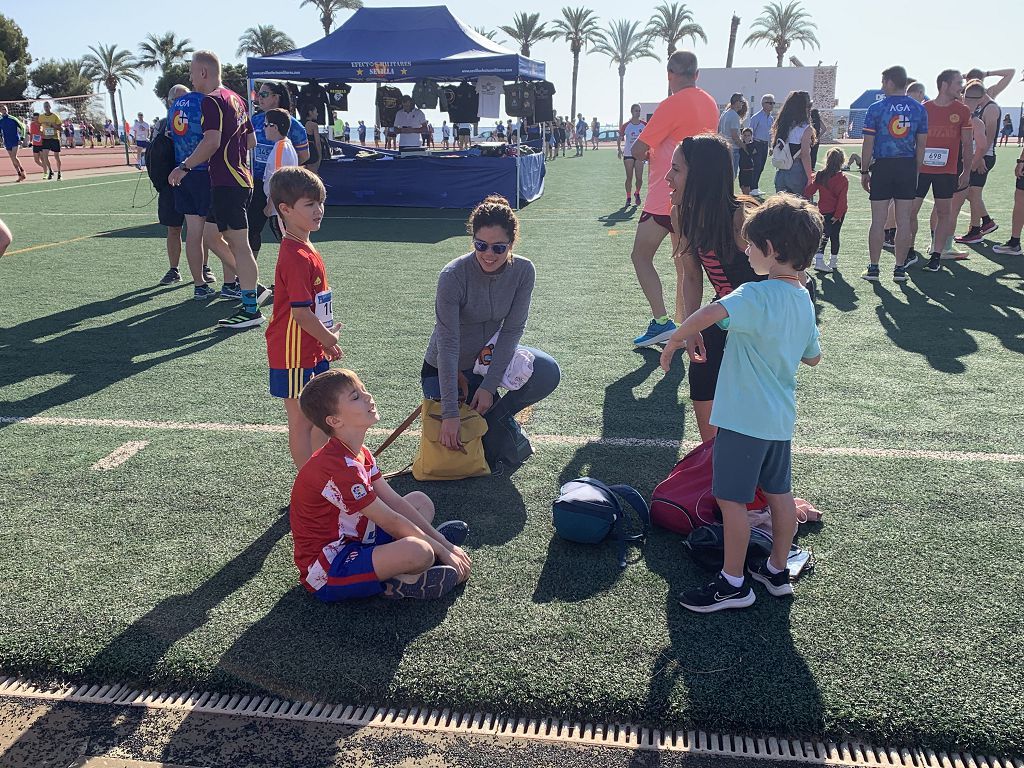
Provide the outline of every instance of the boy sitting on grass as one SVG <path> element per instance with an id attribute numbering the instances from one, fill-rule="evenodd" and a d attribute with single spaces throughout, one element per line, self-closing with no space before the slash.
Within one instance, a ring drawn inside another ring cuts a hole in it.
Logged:
<path id="1" fill-rule="evenodd" d="M 323 260 L 309 240 L 310 233 L 319 230 L 324 211 L 325 189 L 318 176 L 298 166 L 278 169 L 271 178 L 270 193 L 284 221 L 286 230 L 282 238 L 275 273 L 273 313 L 265 334 L 270 371 L 270 395 L 283 399 L 288 421 L 290 451 L 296 468 L 300 468 L 327 439 L 302 413 L 297 398 L 311 378 L 327 370 L 330 361 L 342 357 L 332 311 L 332 293 L 327 280 Z"/>
<path id="2" fill-rule="evenodd" d="M 699 614 L 749 606 L 755 602 L 755 594 L 745 576 L 745 559 L 751 531 L 746 508 L 760 485 L 771 506 L 773 549 L 769 559 L 752 564 L 751 576 L 775 596 L 793 595 L 786 562 L 797 527 L 796 509 L 791 489 L 791 442 L 796 416 L 796 370 L 801 362 L 814 367 L 821 359 L 814 309 L 802 284 L 801 274 L 811 263 L 822 236 L 822 217 L 809 202 L 788 194 L 772 196 L 745 223 L 742 236 L 749 244 L 746 253 L 753 271 L 770 279 L 746 284 L 688 317 L 673 335 L 661 355 L 661 366 L 667 373 L 676 350 L 682 348 L 684 340 L 716 323 L 729 331 L 710 421 L 718 430 L 713 453 L 713 493 L 722 511 L 725 535 L 724 568 L 709 585 L 681 594 L 680 605 Z"/>
<path id="3" fill-rule="evenodd" d="M 363 443 L 367 430 L 380 420 L 373 398 L 353 371 L 335 368 L 312 379 L 298 399 L 305 417 L 331 438 L 300 468 L 291 493 L 290 521 L 294 542 L 294 558 L 303 586 L 322 601 L 332 602 L 380 594 L 387 598 L 439 599 L 470 576 L 471 560 L 459 546 L 468 535 L 468 526 L 462 521 L 449 521 L 434 529 L 431 524 L 434 514 L 433 502 L 419 490 L 401 497 L 383 478 L 370 451 Z"/>

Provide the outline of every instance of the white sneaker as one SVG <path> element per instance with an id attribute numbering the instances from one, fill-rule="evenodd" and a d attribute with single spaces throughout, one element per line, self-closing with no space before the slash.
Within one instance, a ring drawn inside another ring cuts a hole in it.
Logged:
<path id="1" fill-rule="evenodd" d="M 968 252 L 954 248 L 942 251 L 941 256 L 941 260 L 966 260 L 969 256 Z"/>
<path id="2" fill-rule="evenodd" d="M 1006 244 L 994 245 L 992 249 L 994 253 L 1006 255 L 1015 255 L 1019 256 L 1022 255 L 1022 249 L 1020 244 L 1013 246 L 1008 243 Z"/>
<path id="3" fill-rule="evenodd" d="M 815 271 L 827 273 L 832 271 L 832 268 L 826 265 L 824 261 L 824 253 L 817 253 L 814 258 L 814 267 Z"/>
<path id="4" fill-rule="evenodd" d="M 838 260 L 838 255 L 832 255 L 828 265 L 830 270 L 834 270 L 837 268 Z"/>

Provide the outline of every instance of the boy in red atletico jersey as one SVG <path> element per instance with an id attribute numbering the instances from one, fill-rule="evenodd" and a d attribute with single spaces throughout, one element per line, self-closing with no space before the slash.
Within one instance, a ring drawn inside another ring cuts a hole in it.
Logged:
<path id="1" fill-rule="evenodd" d="M 460 547 L 469 531 L 464 521 L 450 521 L 433 528 L 434 505 L 424 493 L 415 491 L 403 496 L 391 488 L 378 469 L 373 455 L 363 443 L 367 430 L 380 420 L 373 398 L 353 371 L 336 368 L 312 379 L 298 400 L 306 417 L 331 439 L 300 468 L 291 493 L 290 522 L 294 543 L 294 557 L 302 585 L 321 601 L 329 602 L 379 595 L 390 598 L 432 599 L 442 597 L 470 576 L 471 560 Z"/>
<path id="2" fill-rule="evenodd" d="M 338 345 L 339 326 L 335 326 L 332 309 L 332 295 L 321 256 L 309 241 L 310 232 L 319 230 L 324 211 L 325 187 L 316 175 L 301 167 L 286 167 L 273 175 L 270 191 L 286 230 L 281 242 L 275 276 L 273 315 L 265 334 L 270 372 L 270 394 L 284 400 L 288 420 L 290 452 L 296 467 L 300 468 L 328 438 L 303 415 L 297 398 L 312 377 L 327 370 L 329 360 L 339 359 L 343 354 Z"/>

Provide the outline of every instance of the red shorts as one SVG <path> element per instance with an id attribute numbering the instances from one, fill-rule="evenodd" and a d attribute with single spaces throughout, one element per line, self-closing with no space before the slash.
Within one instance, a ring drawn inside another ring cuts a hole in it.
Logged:
<path id="1" fill-rule="evenodd" d="M 674 233 L 671 216 L 667 214 L 655 214 L 643 211 L 638 222 L 642 223 L 650 219 L 671 233 Z"/>

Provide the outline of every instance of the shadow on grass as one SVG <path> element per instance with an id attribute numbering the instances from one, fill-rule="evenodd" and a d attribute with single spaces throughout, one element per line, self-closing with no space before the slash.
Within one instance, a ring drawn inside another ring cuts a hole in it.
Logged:
<path id="1" fill-rule="evenodd" d="M 704 729 L 729 732 L 760 732 L 774 735 L 820 733 L 826 730 L 820 693 L 799 649 L 795 647 L 790 627 L 792 598 L 775 598 L 755 584 L 756 602 L 751 608 L 701 615 L 689 612 L 677 603 L 678 594 L 710 579 L 712 574 L 699 571 L 683 553 L 679 537 L 660 536 L 653 539 L 645 550 L 646 566 L 664 577 L 668 585 L 666 612 L 671 642 L 659 652 L 648 674 L 650 682 L 645 710 L 654 722 L 679 722 L 685 720 Z"/>
<path id="2" fill-rule="evenodd" d="M 142 306 L 174 288 L 146 288 L 48 315 L 0 331 L 0 355 L 5 360 L 0 379 L 0 389 L 40 376 L 65 375 L 68 379 L 42 392 L 17 400 L 0 400 L 0 415 L 29 417 L 48 409 L 92 395 L 159 364 L 211 347 L 229 336 L 216 328 L 216 320 L 231 314 L 234 302 L 220 302 L 210 305 L 184 300 L 176 304 L 160 306 L 106 325 L 84 325 L 96 319 Z"/>
<path id="3" fill-rule="evenodd" d="M 665 477 L 678 460 L 678 443 L 682 441 L 684 428 L 684 411 L 679 402 L 678 391 L 683 379 L 684 363 L 677 359 L 669 374 L 663 376 L 659 367 L 660 349 L 641 349 L 644 365 L 607 385 L 605 392 L 601 438 L 623 440 L 622 444 L 588 443 L 578 449 L 559 477 L 559 486 L 580 476 L 591 476 L 609 484 L 624 483 L 633 485 L 645 498 L 649 498 L 656 483 Z M 610 588 L 621 574 L 612 542 L 591 546 L 564 541 L 553 534 L 542 571 L 533 595 L 533 602 L 576 601 L 587 599 Z M 642 453 L 628 443 L 629 438 L 646 432 L 637 429 L 637 421 L 658 421 L 663 426 L 656 433 L 666 441 L 664 447 L 644 446 Z M 649 395 L 638 399 L 635 390 L 652 376 L 658 377 Z M 635 462 L 638 456 L 644 457 L 640 466 Z"/>
<path id="4" fill-rule="evenodd" d="M 1024 352 L 1024 295 L 1004 285 L 992 277 L 974 272 L 958 262 L 943 262 L 943 270 L 937 273 L 914 272 L 913 284 L 904 284 L 901 288 L 907 303 L 897 300 L 888 286 L 874 282 L 873 289 L 881 304 L 876 309 L 881 325 L 895 344 L 904 350 L 922 355 L 935 370 L 947 373 L 963 373 L 966 369 L 962 359 L 978 351 L 978 345 L 970 331 L 983 332 L 996 337 L 1007 350 L 1018 353 Z"/>
<path id="5" fill-rule="evenodd" d="M 608 214 L 598 217 L 598 221 L 602 222 L 605 227 L 613 227 L 622 223 L 636 219 L 640 209 L 638 206 L 630 204 Z"/>
<path id="6" fill-rule="evenodd" d="M 817 279 L 818 289 L 817 296 L 819 300 L 830 304 L 836 309 L 843 312 L 854 311 L 857 307 L 856 294 L 852 285 L 844 279 L 843 275 L 837 270 L 830 273 L 818 273 Z"/>

